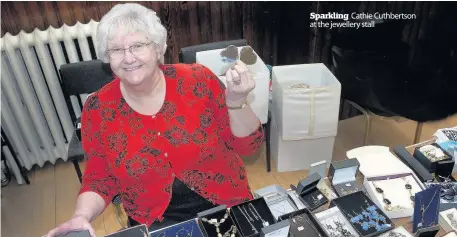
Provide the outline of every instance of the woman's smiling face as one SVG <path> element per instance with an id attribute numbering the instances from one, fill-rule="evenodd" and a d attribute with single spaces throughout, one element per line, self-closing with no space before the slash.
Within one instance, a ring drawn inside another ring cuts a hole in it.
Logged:
<path id="1" fill-rule="evenodd" d="M 123 35 L 119 33 L 108 43 L 108 52 L 110 59 L 110 65 L 112 70 L 120 79 L 124 83 L 131 86 L 138 86 L 148 79 L 152 79 L 154 73 L 158 66 L 158 54 L 155 48 L 155 44 L 147 38 L 145 34 L 138 32 Z"/>

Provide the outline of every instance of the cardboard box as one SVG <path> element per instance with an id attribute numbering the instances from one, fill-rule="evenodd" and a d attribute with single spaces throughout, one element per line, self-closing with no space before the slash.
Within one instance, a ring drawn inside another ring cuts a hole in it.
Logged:
<path id="1" fill-rule="evenodd" d="M 329 164 L 332 160 L 334 147 L 335 137 L 326 137 L 322 138 L 288 141 L 283 139 L 280 134 L 275 118 L 272 116 L 270 124 L 270 132 L 271 130 L 270 143 L 272 164 L 276 164 L 276 168 L 278 172 L 305 170 L 309 168 L 311 164 L 324 160 Z"/>
<path id="2" fill-rule="evenodd" d="M 338 122 L 340 107 L 341 84 L 327 67 L 322 63 L 315 63 L 311 64 L 305 64 L 281 66 L 274 66 L 272 70 L 272 117 L 275 117 L 281 137 L 285 141 L 321 138 L 330 137 L 335 137 L 337 133 Z"/>

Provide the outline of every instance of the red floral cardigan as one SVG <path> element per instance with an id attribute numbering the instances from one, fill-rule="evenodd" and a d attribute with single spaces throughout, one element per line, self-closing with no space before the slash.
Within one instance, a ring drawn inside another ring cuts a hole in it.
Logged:
<path id="1" fill-rule="evenodd" d="M 232 206 L 252 198 L 245 169 L 240 156 L 254 153 L 262 143 L 264 134 L 259 120 L 259 129 L 248 136 L 240 138 L 233 135 L 230 128 L 228 112 L 225 102 L 225 87 L 210 70 L 199 64 L 161 65 L 166 81 L 166 93 L 164 105 L 155 116 L 146 116 L 133 111 L 123 98 L 120 89 L 120 81 L 117 77 L 110 83 L 89 97 L 84 106 L 82 114 L 82 143 L 87 161 L 80 193 L 92 191 L 102 196 L 107 206 L 116 194 L 121 194 L 121 199 L 128 215 L 137 221 L 148 225 L 161 220 L 171 198 L 171 188 L 175 176 L 190 188 L 214 204 Z"/>

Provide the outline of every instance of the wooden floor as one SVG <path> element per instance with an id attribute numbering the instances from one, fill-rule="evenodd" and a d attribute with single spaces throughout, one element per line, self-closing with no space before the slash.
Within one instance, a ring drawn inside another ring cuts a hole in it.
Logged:
<path id="1" fill-rule="evenodd" d="M 80 186 L 71 163 L 66 163 L 59 161 L 56 166 L 51 165 L 29 172 L 30 185 L 18 186 L 14 179 L 7 187 L 2 188 L 1 211 L 1 234 L 6 237 L 38 237 L 44 235 L 47 231 L 71 217 L 75 204 L 75 198 Z M 407 120 L 393 120 L 374 117 L 369 142 L 371 144 L 390 146 L 399 145 L 408 145 L 412 144 L 417 123 Z M 291 184 L 295 184 L 307 175 L 306 171 L 287 172 L 279 173 L 273 169 L 269 174 L 265 170 L 265 148 L 263 147 L 255 156 L 244 158 L 249 180 L 253 190 L 273 184 L 279 184 L 286 188 Z M 363 141 L 365 125 L 363 117 L 356 117 L 340 122 L 333 155 L 334 160 L 344 159 L 346 151 L 361 146 Z M 96 219 L 93 223 L 97 236 L 103 236 L 120 229 L 113 207 L 109 206 L 103 214 Z M 426 123 L 423 128 L 421 140 L 427 140 L 439 128 L 457 126 L 457 115 L 441 121 Z"/>

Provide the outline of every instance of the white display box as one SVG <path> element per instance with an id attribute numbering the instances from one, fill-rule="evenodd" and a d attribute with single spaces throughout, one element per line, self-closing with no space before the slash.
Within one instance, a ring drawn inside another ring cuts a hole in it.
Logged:
<path id="1" fill-rule="evenodd" d="M 280 66 L 273 67 L 272 72 L 272 117 L 276 118 L 280 133 L 283 140 L 298 140 L 331 137 L 336 136 L 337 130 L 340 106 L 341 84 L 327 67 L 321 63 L 307 64 Z M 307 85 L 309 88 L 296 88 L 303 84 Z"/>
<path id="2" fill-rule="evenodd" d="M 441 211 L 439 215 L 439 225 L 447 232 L 453 231 L 457 231 L 457 210 L 456 208 L 452 208 L 444 211 Z"/>
<path id="3" fill-rule="evenodd" d="M 269 94 L 270 72 L 266 65 L 258 55 L 254 52 L 255 55 L 257 55 L 257 60 L 255 64 L 251 65 L 247 65 L 248 68 L 253 75 L 255 82 L 255 87 L 249 94 L 247 99 L 252 109 L 257 116 L 261 122 L 263 124 L 267 123 L 268 119 L 269 101 Z M 208 68 L 222 81 L 226 87 L 227 85 L 226 78 L 222 72 L 227 70 L 229 65 L 226 63 L 222 62 L 220 53 L 225 49 L 217 49 L 215 50 L 202 51 L 196 53 L 196 63 L 202 64 Z M 238 51 L 240 51 L 242 47 L 238 47 Z"/>
<path id="4" fill-rule="evenodd" d="M 390 231 L 379 236 L 380 237 L 400 236 L 403 237 L 413 237 L 413 235 L 409 232 L 402 226 L 399 226 L 394 229 Z"/>
<path id="5" fill-rule="evenodd" d="M 418 192 L 422 191 L 425 189 L 421 182 L 411 173 L 399 174 L 373 177 L 365 176 L 363 184 L 370 198 L 378 207 L 382 208 L 385 214 L 392 219 L 396 218 L 411 217 L 414 212 L 414 205 L 411 200 L 410 197 Z M 384 203 L 382 195 L 376 191 L 377 187 L 382 189 L 384 193 L 384 197 L 390 200 L 392 207 L 399 206 L 403 207 L 403 209 L 393 208 L 390 210 L 386 210 L 387 205 Z M 411 186 L 411 192 L 404 186 L 409 183 Z"/>
<path id="6" fill-rule="evenodd" d="M 303 170 L 307 169 L 310 165 L 319 161 L 326 160 L 328 165 L 332 159 L 335 137 L 336 136 L 322 138 L 287 141 L 282 138 L 279 132 L 279 130 L 274 117 L 272 117 L 272 121 L 270 122 L 271 130 L 270 142 L 271 158 L 276 165 L 277 171 L 281 172 Z"/>

